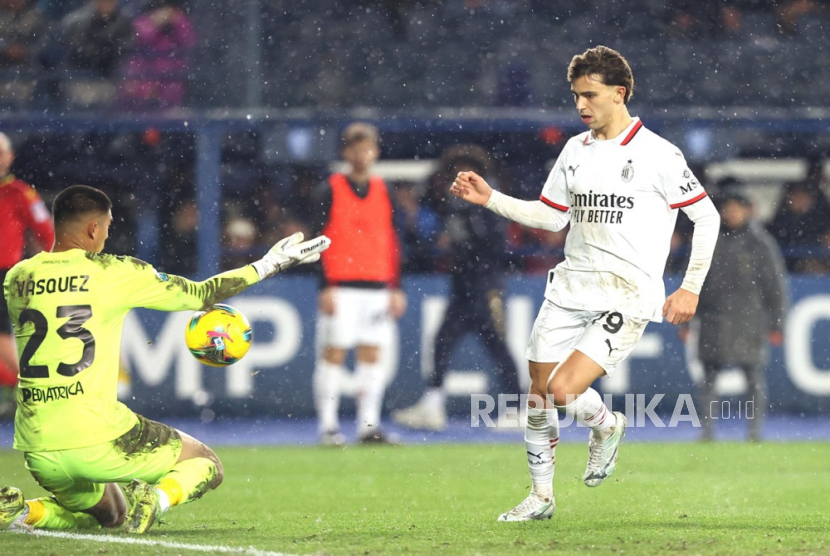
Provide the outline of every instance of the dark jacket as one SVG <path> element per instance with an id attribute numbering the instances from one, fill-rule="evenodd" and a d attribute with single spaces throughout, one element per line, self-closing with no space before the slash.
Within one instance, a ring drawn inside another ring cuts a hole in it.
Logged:
<path id="1" fill-rule="evenodd" d="M 488 291 L 503 290 L 507 263 L 506 244 L 506 220 L 492 212 L 481 207 L 471 205 L 459 199 L 452 198 L 443 206 L 440 214 L 443 224 L 443 230 L 450 238 L 450 268 L 451 295 L 455 303 L 467 301 L 472 302 L 477 298 L 486 299 Z"/>
<path id="2" fill-rule="evenodd" d="M 770 234 L 758 226 L 751 224 L 737 230 L 722 229 L 714 254 L 711 268 L 701 293 L 697 314 L 700 321 L 699 356 L 701 361 L 721 365 L 757 365 L 765 363 L 767 355 L 767 334 L 772 331 L 780 331 L 783 327 L 788 298 L 784 260 L 776 243 Z"/>
<path id="3" fill-rule="evenodd" d="M 99 76 L 108 77 L 114 74 L 131 49 L 133 33 L 131 21 L 117 10 L 109 18 L 105 19 L 96 13 L 91 3 L 74 12 L 70 13 L 63 21 L 63 28 L 67 62 L 70 68 L 92 71 Z"/>

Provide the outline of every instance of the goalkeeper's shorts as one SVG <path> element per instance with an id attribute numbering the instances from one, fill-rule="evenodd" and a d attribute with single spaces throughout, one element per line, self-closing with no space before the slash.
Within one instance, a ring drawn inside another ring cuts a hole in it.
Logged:
<path id="1" fill-rule="evenodd" d="M 87 510 L 101 501 L 106 483 L 125 483 L 137 477 L 151 484 L 157 483 L 177 464 L 182 448 L 182 439 L 177 430 L 167 425 L 138 416 L 138 422 L 131 430 L 115 440 L 83 448 L 42 452 L 25 452 L 24 457 L 27 468 L 38 483 L 53 495 L 61 506 L 71 511 Z"/>

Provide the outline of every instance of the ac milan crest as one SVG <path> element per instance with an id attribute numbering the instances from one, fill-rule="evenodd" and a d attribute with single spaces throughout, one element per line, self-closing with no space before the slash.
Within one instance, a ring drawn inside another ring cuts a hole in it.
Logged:
<path id="1" fill-rule="evenodd" d="M 621 174 L 622 180 L 627 183 L 633 179 L 634 175 L 634 169 L 632 164 L 632 160 L 628 160 L 627 164 L 623 168 Z"/>

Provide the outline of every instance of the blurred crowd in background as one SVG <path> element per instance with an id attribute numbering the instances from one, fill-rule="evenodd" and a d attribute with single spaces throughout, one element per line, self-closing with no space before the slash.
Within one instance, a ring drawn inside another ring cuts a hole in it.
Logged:
<path id="1" fill-rule="evenodd" d="M 64 116 L 88 110 L 96 113 L 213 108 L 288 108 L 343 109 L 360 106 L 388 109 L 414 109 L 449 106 L 569 108 L 571 99 L 564 71 L 575 51 L 602 42 L 630 57 L 636 80 L 633 108 L 750 106 L 761 111 L 777 107 L 828 106 L 830 98 L 818 84 L 830 77 L 830 8 L 820 0 L 625 0 L 355 0 L 344 2 L 285 0 L 0 0 L 0 110 L 36 111 Z M 136 229 L 139 219 L 156 218 L 159 235 L 153 263 L 167 271 L 188 274 L 196 270 L 195 135 L 149 128 L 138 133 L 18 133 L 8 128 L 18 156 L 13 172 L 38 188 L 48 202 L 60 188 L 79 181 L 103 188 L 116 200 L 112 252 L 139 253 Z M 254 132 L 229 135 L 222 147 L 224 267 L 246 261 L 289 232 L 305 229 L 314 210 L 310 192 L 330 173 L 329 161 L 265 163 L 263 137 Z M 755 134 L 744 156 L 810 156 L 810 168 L 804 179 L 779 184 L 780 194 L 758 213 L 781 247 L 791 272 L 830 273 L 830 212 L 824 163 L 827 138 L 783 135 Z M 417 145 L 401 134 L 384 134 L 384 159 L 439 158 L 443 149 L 458 141 L 479 143 L 491 157 L 488 178 L 494 186 L 524 198 L 537 198 L 550 166 L 570 133 L 546 127 L 533 134 L 431 135 Z M 404 250 L 404 270 L 411 273 L 446 271 L 451 263 L 454 230 L 444 198 L 449 181 L 442 161 L 430 178 L 392 183 L 397 223 Z M 566 232 L 550 233 L 511 224 L 504 233 L 504 269 L 542 273 L 560 261 Z M 688 250 L 689 224 L 681 215 L 669 269 L 682 272 Z M 692 169 L 713 195 L 746 185 L 731 177 L 710 180 L 704 165 Z M 146 206 L 162 207 L 148 217 Z"/>
<path id="2" fill-rule="evenodd" d="M 830 35 L 825 32 L 830 12 L 823 0 L 352 0 L 339 2 L 315 0 L 0 0 L 0 106 L 46 109 L 144 109 L 182 106 L 203 107 L 348 107 L 411 108 L 441 106 L 559 107 L 571 102 L 561 78 L 576 45 L 606 44 L 623 52 L 636 52 L 631 61 L 637 83 L 642 85 L 634 98 L 654 106 L 703 105 L 827 106 L 829 101 L 821 87 L 808 86 L 830 75 Z"/>

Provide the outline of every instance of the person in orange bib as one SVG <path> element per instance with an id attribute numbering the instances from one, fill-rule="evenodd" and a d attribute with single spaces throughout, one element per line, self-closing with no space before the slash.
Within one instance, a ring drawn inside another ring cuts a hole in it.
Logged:
<path id="1" fill-rule="evenodd" d="M 339 426 L 339 402 L 344 383 L 346 357 L 350 350 L 355 349 L 355 373 L 358 441 L 362 443 L 387 443 L 395 441 L 379 427 L 384 394 L 392 375 L 387 354 L 395 333 L 395 321 L 406 310 L 406 298 L 398 286 L 400 265 L 399 242 L 393 223 L 393 207 L 387 187 L 382 178 L 371 174 L 371 169 L 380 154 L 379 134 L 374 126 L 358 122 L 347 126 L 342 135 L 342 156 L 349 166 L 348 174 L 334 173 L 315 193 L 315 208 L 320 211 L 319 229 L 332 237 L 332 246 L 322 258 L 324 284 L 320 293 L 317 334 L 317 360 L 313 382 L 315 403 L 321 444 L 341 446 L 346 443 Z"/>

